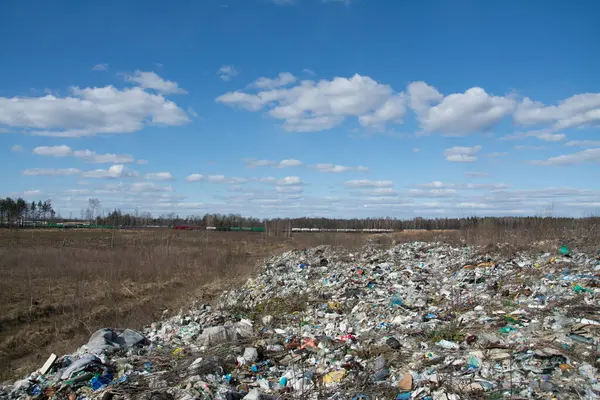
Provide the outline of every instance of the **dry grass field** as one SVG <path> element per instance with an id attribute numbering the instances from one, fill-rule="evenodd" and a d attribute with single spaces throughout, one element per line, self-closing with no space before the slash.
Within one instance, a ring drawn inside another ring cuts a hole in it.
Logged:
<path id="1" fill-rule="evenodd" d="M 269 236 L 259 233 L 230 232 L 174 231 L 166 230 L 66 230 L 0 230 L 0 360 L 0 381 L 20 376 L 40 366 L 50 353 L 63 354 L 86 342 L 89 334 L 102 327 L 124 327 L 139 328 L 159 318 L 166 308 L 174 312 L 197 301 L 209 301 L 224 288 L 245 280 L 265 258 L 291 249 L 311 247 L 321 244 L 342 245 L 351 248 L 370 241 L 375 244 L 390 245 L 392 236 L 330 233 L 298 234 L 291 238 Z M 412 239 L 416 234 L 409 234 L 406 239 Z"/>
<path id="2" fill-rule="evenodd" d="M 209 302 L 224 289 L 246 280 L 265 258 L 292 249 L 313 247 L 321 244 L 340 245 L 350 249 L 369 243 L 376 246 L 389 246 L 393 241 L 440 240 L 485 245 L 510 241 L 514 250 L 528 246 L 532 240 L 547 239 L 544 246 L 549 251 L 562 241 L 581 246 L 584 238 L 591 252 L 598 248 L 598 230 L 595 226 L 566 233 L 543 228 L 532 231 L 485 229 L 458 231 L 423 231 L 386 234 L 336 233 L 303 233 L 288 237 L 270 236 L 261 233 L 152 230 L 0 230 L 0 381 L 21 376 L 40 366 L 50 353 L 63 354 L 72 351 L 87 341 L 90 334 L 101 327 L 120 327 L 139 328 L 160 318 L 165 309 L 173 313 L 197 301 Z"/>

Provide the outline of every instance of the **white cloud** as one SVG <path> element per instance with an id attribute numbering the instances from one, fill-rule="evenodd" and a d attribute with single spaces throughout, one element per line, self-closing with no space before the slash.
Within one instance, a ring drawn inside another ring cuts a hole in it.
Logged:
<path id="1" fill-rule="evenodd" d="M 295 0 L 271 0 L 271 2 L 277 5 L 291 5 L 295 3 Z"/>
<path id="2" fill-rule="evenodd" d="M 273 177 L 260 177 L 262 178 L 257 178 L 258 181 L 262 183 L 275 183 L 277 180 L 277 178 Z"/>
<path id="3" fill-rule="evenodd" d="M 571 147 L 600 147 L 600 140 L 582 140 L 580 141 L 570 141 L 565 144 L 566 146 Z"/>
<path id="4" fill-rule="evenodd" d="M 402 123 L 402 118 L 406 112 L 405 97 L 403 93 L 391 97 L 387 100 L 378 108 L 371 113 L 359 117 L 359 122 L 364 126 L 370 126 L 382 129 L 387 122 L 391 121 L 399 124 Z"/>
<path id="5" fill-rule="evenodd" d="M 553 133 L 547 130 L 538 130 L 536 131 L 522 132 L 504 136 L 499 139 L 503 140 L 507 140 L 520 139 L 528 137 L 534 137 L 544 141 L 553 142 L 557 142 L 562 141 L 566 139 L 566 135 L 561 133 Z"/>
<path id="6" fill-rule="evenodd" d="M 562 101 L 556 105 L 547 106 L 540 102 L 532 100 L 528 98 L 524 98 L 515 111 L 514 118 L 515 122 L 524 125 L 531 125 L 552 124 L 552 129 L 554 130 L 578 127 L 597 126 L 600 122 L 600 93 L 586 93 L 572 96 Z"/>
<path id="7" fill-rule="evenodd" d="M 360 165 L 356 167 L 356 171 L 361 172 L 368 172 L 369 170 L 369 168 L 365 166 Z"/>
<path id="8" fill-rule="evenodd" d="M 365 180 L 351 180 L 345 182 L 345 186 L 349 188 L 388 188 L 393 186 L 393 182 L 390 180 L 381 180 L 377 181 Z"/>
<path id="9" fill-rule="evenodd" d="M 173 180 L 173 175 L 169 172 L 159 172 L 155 173 L 150 173 L 146 174 L 145 178 L 149 180 L 159 180 L 164 181 Z"/>
<path id="10" fill-rule="evenodd" d="M 73 151 L 68 145 L 59 145 L 57 146 L 41 146 L 33 149 L 34 154 L 46 156 L 61 157 L 73 156 L 89 163 L 129 163 L 133 161 L 133 157 L 130 155 L 104 154 L 97 154 L 96 152 L 88 150 L 79 150 Z"/>
<path id="11" fill-rule="evenodd" d="M 487 157 L 494 158 L 503 157 L 508 155 L 508 153 L 506 152 L 493 152 L 486 154 Z"/>
<path id="12" fill-rule="evenodd" d="M 199 114 L 190 106 L 188 106 L 187 111 L 187 113 L 191 116 L 195 118 L 199 117 Z"/>
<path id="13" fill-rule="evenodd" d="M 275 164 L 277 162 L 270 160 L 261 160 L 249 159 L 245 159 L 246 167 L 249 168 L 254 168 L 264 166 L 271 166 Z"/>
<path id="14" fill-rule="evenodd" d="M 220 67 L 216 74 L 224 81 L 230 81 L 231 79 L 239 74 L 239 71 L 233 66 L 223 65 L 225 66 Z"/>
<path id="15" fill-rule="evenodd" d="M 143 159 L 139 159 L 138 161 L 137 159 L 137 164 L 144 165 L 148 164 L 148 160 Z"/>
<path id="16" fill-rule="evenodd" d="M 106 63 L 100 63 L 102 64 L 97 64 L 92 67 L 92 70 L 97 71 L 107 71 L 109 67 L 110 66 Z"/>
<path id="17" fill-rule="evenodd" d="M 544 146 L 538 146 L 520 145 L 516 145 L 518 146 L 514 146 L 514 149 L 518 151 L 535 151 L 544 150 L 547 148 Z"/>
<path id="18" fill-rule="evenodd" d="M 421 151 L 421 149 L 419 148 L 413 148 L 412 151 L 413 153 L 417 153 Z"/>
<path id="19" fill-rule="evenodd" d="M 302 186 L 276 186 L 276 192 L 281 193 L 298 193 L 303 191 L 303 190 Z"/>
<path id="20" fill-rule="evenodd" d="M 354 168 L 349 166 L 337 165 L 327 163 L 325 164 L 317 164 L 314 166 L 319 172 L 330 173 L 339 173 L 346 172 L 354 170 Z"/>
<path id="21" fill-rule="evenodd" d="M 13 146 L 12 146 L 10 150 L 12 151 L 10 152 L 19 152 L 23 151 L 23 147 L 19 145 L 15 145 Z"/>
<path id="22" fill-rule="evenodd" d="M 197 182 L 202 181 L 219 184 L 242 184 L 247 182 L 248 179 L 235 177 L 229 178 L 223 175 L 210 175 L 206 176 L 201 174 L 191 174 L 184 179 L 188 182 Z"/>
<path id="23" fill-rule="evenodd" d="M 164 79 L 154 72 L 147 72 L 136 70 L 134 75 L 126 76 L 126 81 L 134 83 L 145 89 L 152 89 L 162 94 L 186 94 L 187 91 L 179 87 L 177 83 L 173 81 L 164 80 Z"/>
<path id="24" fill-rule="evenodd" d="M 419 187 L 438 189 L 452 188 L 455 189 L 483 189 L 498 190 L 511 188 L 513 186 L 506 184 L 502 183 L 490 184 L 478 184 L 470 183 L 462 184 L 446 183 L 439 181 L 433 181 L 431 182 L 425 183 L 417 185 Z"/>
<path id="25" fill-rule="evenodd" d="M 456 195 L 457 191 L 454 189 L 449 189 L 444 188 L 440 189 L 432 189 L 428 190 L 418 189 L 409 189 L 407 194 L 411 197 L 425 198 L 438 197 L 452 197 Z"/>
<path id="26" fill-rule="evenodd" d="M 195 182 L 200 181 L 204 179 L 204 176 L 200 174 L 192 174 L 188 176 L 184 179 L 188 182 Z"/>
<path id="27" fill-rule="evenodd" d="M 40 146 L 33 149 L 32 153 L 39 155 L 57 157 L 64 157 L 69 156 L 73 154 L 72 150 L 69 146 L 63 145 L 56 146 Z"/>
<path id="28" fill-rule="evenodd" d="M 279 168 L 294 167 L 302 165 L 302 162 L 298 160 L 292 159 L 285 159 L 281 161 L 280 161 L 277 167 Z"/>
<path id="29" fill-rule="evenodd" d="M 563 166 L 576 165 L 581 164 L 587 162 L 593 162 L 600 163 L 600 148 L 595 148 L 591 149 L 587 149 L 580 152 L 575 153 L 566 155 L 562 155 L 550 158 L 546 160 L 536 160 L 529 162 L 534 165 L 551 166 Z"/>
<path id="30" fill-rule="evenodd" d="M 391 87 L 377 82 L 369 77 L 356 74 L 350 78 L 337 77 L 331 80 L 321 80 L 317 82 L 305 80 L 290 88 L 281 88 L 262 91 L 252 95 L 241 91 L 229 92 L 216 98 L 216 102 L 239 107 L 252 111 L 259 111 L 266 108 L 270 116 L 284 121 L 283 128 L 288 131 L 306 132 L 326 130 L 342 123 L 346 117 L 363 117 L 361 124 L 366 125 L 374 124 L 379 125 L 392 121 L 398 121 L 404 113 L 398 108 L 403 107 L 403 97 L 399 94 L 395 94 Z"/>
<path id="31" fill-rule="evenodd" d="M 121 154 L 123 155 L 109 153 L 105 154 L 98 154 L 94 151 L 92 151 L 85 149 L 87 150 L 78 150 L 73 152 L 75 157 L 87 162 L 92 163 L 111 163 L 116 164 L 129 163 L 133 162 L 133 158 L 131 155 Z"/>
<path id="32" fill-rule="evenodd" d="M 280 168 L 294 167 L 302 165 L 301 161 L 294 159 L 285 159 L 278 162 L 277 161 L 269 160 L 245 159 L 246 167 L 249 168 L 253 168 L 267 166 L 273 167 Z"/>
<path id="33" fill-rule="evenodd" d="M 41 194 L 42 192 L 39 190 L 27 190 L 23 192 L 23 195 L 27 197 L 30 196 L 37 196 Z"/>
<path id="34" fill-rule="evenodd" d="M 312 76 L 315 76 L 316 74 L 313 70 L 306 68 L 304 68 L 303 71 L 305 73 Z"/>
<path id="35" fill-rule="evenodd" d="M 454 162 L 473 162 L 477 160 L 476 154 L 481 150 L 481 146 L 477 145 L 472 147 L 466 147 L 456 146 L 445 150 L 444 153 L 447 161 Z"/>
<path id="36" fill-rule="evenodd" d="M 110 166 L 108 170 L 98 169 L 90 171 L 84 171 L 82 174 L 83 177 L 88 178 L 129 178 L 138 176 L 137 172 L 127 169 L 124 165 L 120 164 Z"/>
<path id="37" fill-rule="evenodd" d="M 370 196 L 379 196 L 383 197 L 388 196 L 398 196 L 399 192 L 390 187 L 380 187 L 375 189 L 367 190 L 361 192 Z"/>
<path id="38" fill-rule="evenodd" d="M 25 169 L 27 170 L 22 171 L 22 174 L 28 176 L 63 176 L 79 174 L 81 172 L 79 169 L 71 168 L 58 169 L 38 168 Z"/>
<path id="39" fill-rule="evenodd" d="M 276 78 L 272 79 L 264 77 L 260 77 L 255 81 L 250 84 L 249 87 L 257 88 L 262 89 L 273 89 L 289 85 L 296 82 L 296 77 L 292 74 L 288 72 L 281 72 Z"/>
<path id="40" fill-rule="evenodd" d="M 486 172 L 480 172 L 473 171 L 469 172 L 466 172 L 465 175 L 466 177 L 477 178 L 482 178 L 487 177 L 490 175 Z"/>
<path id="41" fill-rule="evenodd" d="M 190 122 L 187 114 L 174 103 L 159 95 L 149 93 L 138 87 L 120 90 L 110 86 L 98 88 L 70 88 L 71 96 L 63 97 L 48 95 L 41 97 L 0 97 L 0 123 L 15 128 L 24 128 L 29 134 L 62 137 L 77 137 L 101 134 L 131 133 L 141 130 L 146 124 L 173 126 L 181 125 Z"/>
<path id="42" fill-rule="evenodd" d="M 298 176 L 288 176 L 284 178 L 277 181 L 278 186 L 279 185 L 302 185 L 303 182 L 301 180 Z"/>
<path id="43" fill-rule="evenodd" d="M 131 184 L 130 189 L 133 193 L 141 193 L 162 192 L 172 192 L 173 188 L 170 186 L 166 186 L 164 187 L 151 182 L 138 182 Z"/>
<path id="44" fill-rule="evenodd" d="M 474 87 L 462 93 L 456 93 L 444 96 L 433 87 L 423 82 L 414 82 L 408 85 L 409 103 L 411 109 L 415 112 L 424 132 L 440 132 L 452 135 L 464 135 L 476 132 L 488 130 L 499 122 L 504 117 L 512 113 L 516 105 L 515 100 L 510 97 L 492 96 L 485 92 L 482 88 Z"/>

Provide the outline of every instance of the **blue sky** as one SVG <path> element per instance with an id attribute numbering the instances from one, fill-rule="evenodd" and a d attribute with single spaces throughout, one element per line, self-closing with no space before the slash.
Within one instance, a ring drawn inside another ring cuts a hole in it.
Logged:
<path id="1" fill-rule="evenodd" d="M 0 177 L 0 195 L 51 200 L 62 216 L 79 215 L 91 196 L 100 199 L 103 210 L 149 211 L 156 215 L 174 212 L 182 215 L 220 212 L 259 216 L 424 217 L 503 215 L 587 215 L 600 212 L 600 49 L 599 3 L 595 1 L 551 2 L 534 0 L 480 1 L 255 0 L 157 1 L 34 2 L 4 1 L 0 15 L 0 149 L 3 171 Z"/>

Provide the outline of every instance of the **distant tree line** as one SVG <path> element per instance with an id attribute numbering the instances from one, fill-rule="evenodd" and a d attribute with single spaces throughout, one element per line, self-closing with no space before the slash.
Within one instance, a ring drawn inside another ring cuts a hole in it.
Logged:
<path id="1" fill-rule="evenodd" d="M 265 226 L 268 233 L 275 234 L 279 232 L 289 232 L 293 228 L 348 229 L 382 229 L 405 230 L 409 229 L 430 230 L 439 230 L 481 228 L 522 229 L 559 229 L 590 225 L 600 226 L 600 217 L 572 218 L 534 216 L 524 217 L 477 217 L 455 218 L 423 218 L 401 219 L 389 217 L 373 218 L 352 218 L 348 219 L 336 218 L 283 218 L 263 219 L 251 217 L 244 217 L 239 214 L 218 214 L 192 215 L 185 217 L 172 213 L 154 216 L 149 212 L 124 212 L 118 209 L 111 211 L 103 210 L 98 199 L 90 197 L 87 209 L 82 209 L 78 220 L 93 224 L 136 228 L 134 227 L 187 225 L 201 228 L 209 226 L 220 228 Z M 21 198 L 13 199 L 0 199 L 0 225 L 25 226 L 41 221 L 65 222 L 61 217 L 57 217 L 50 200 L 29 203 Z"/>
<path id="2" fill-rule="evenodd" d="M 35 225 L 37 222 L 54 220 L 56 215 L 50 200 L 34 202 L 36 201 L 29 202 L 20 197 L 15 199 L 7 197 L 4 199 L 0 199 L 0 226 L 22 227 L 30 225 Z"/>

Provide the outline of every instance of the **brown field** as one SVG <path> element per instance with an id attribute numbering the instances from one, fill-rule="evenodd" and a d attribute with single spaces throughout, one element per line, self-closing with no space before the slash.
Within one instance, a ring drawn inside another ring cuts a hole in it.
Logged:
<path id="1" fill-rule="evenodd" d="M 139 328 L 159 318 L 165 309 L 175 312 L 197 301 L 209 301 L 222 290 L 246 279 L 264 258 L 292 249 L 327 244 L 355 247 L 370 241 L 374 244 L 389 245 L 393 239 L 390 235 L 319 233 L 298 234 L 291 238 L 268 236 L 260 233 L 151 230 L 74 230 L 66 231 L 44 230 L 0 230 L 0 377 L 0 381 L 21 376 L 40 366 L 50 353 L 63 354 L 72 351 L 85 342 L 91 333 L 102 327 L 124 327 Z M 406 241 L 425 235 L 418 232 L 404 235 Z"/>
<path id="2" fill-rule="evenodd" d="M 224 289 L 245 281 L 265 258 L 291 249 L 313 247 L 321 244 L 342 245 L 350 249 L 366 244 L 388 246 L 394 241 L 439 240 L 486 245 L 511 241 L 513 249 L 527 246 L 532 240 L 547 239 L 544 246 L 551 249 L 566 238 L 571 242 L 584 238 L 591 239 L 592 246 L 597 246 L 598 231 L 594 228 L 567 233 L 544 229 L 529 231 L 489 229 L 457 231 L 417 231 L 386 234 L 336 233 L 302 233 L 289 237 L 270 236 L 261 233 L 152 230 L 75 230 L 65 231 L 43 230 L 0 230 L 0 372 L 0 381 L 21 376 L 41 366 L 50 353 L 66 354 L 86 342 L 90 334 L 101 327 L 120 327 L 139 328 L 160 318 L 165 310 L 175 313 L 197 301 L 209 302 Z"/>

